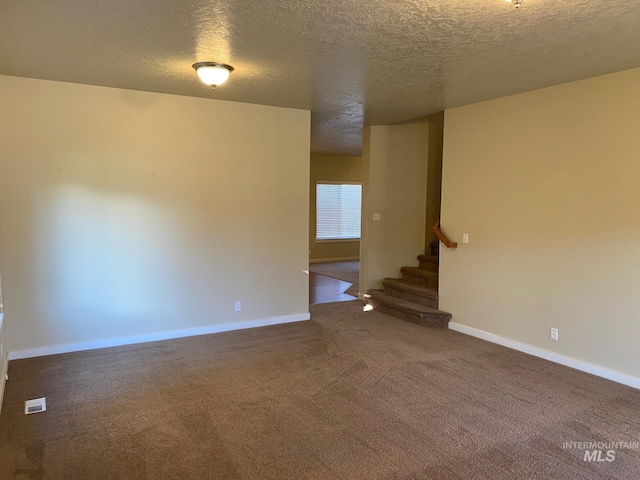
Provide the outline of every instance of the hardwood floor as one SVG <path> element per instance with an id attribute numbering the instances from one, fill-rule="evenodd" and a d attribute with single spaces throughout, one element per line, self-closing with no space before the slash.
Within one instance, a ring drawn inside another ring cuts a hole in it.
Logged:
<path id="1" fill-rule="evenodd" d="M 310 293 L 309 300 L 311 305 L 324 303 L 348 301 L 355 300 L 357 297 L 343 293 L 347 289 L 353 284 L 323 275 L 309 272 L 309 283 Z"/>

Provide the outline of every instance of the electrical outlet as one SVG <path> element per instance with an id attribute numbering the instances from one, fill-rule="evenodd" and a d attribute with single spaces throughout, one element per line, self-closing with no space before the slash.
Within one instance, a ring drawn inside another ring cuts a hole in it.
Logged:
<path id="1" fill-rule="evenodd" d="M 558 341 L 558 329 L 556 328 L 551 328 L 550 332 L 550 336 L 551 340 Z"/>
<path id="2" fill-rule="evenodd" d="M 469 234 L 467 233 L 463 233 L 463 243 L 468 244 L 469 242 Z"/>
<path id="3" fill-rule="evenodd" d="M 241 301 L 236 301 L 235 304 L 235 311 L 237 312 L 241 311 L 242 307 L 242 305 Z"/>

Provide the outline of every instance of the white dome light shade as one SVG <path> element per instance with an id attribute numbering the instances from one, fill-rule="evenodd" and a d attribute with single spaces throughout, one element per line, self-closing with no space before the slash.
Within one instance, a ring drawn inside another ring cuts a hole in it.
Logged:
<path id="1" fill-rule="evenodd" d="M 213 87 L 214 88 L 225 83 L 234 68 L 225 64 L 214 62 L 200 62 L 193 65 L 193 66 L 202 82 Z"/>

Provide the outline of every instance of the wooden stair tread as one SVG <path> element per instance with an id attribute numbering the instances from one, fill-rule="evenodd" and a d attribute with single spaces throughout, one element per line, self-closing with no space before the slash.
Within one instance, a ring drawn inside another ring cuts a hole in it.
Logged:
<path id="1" fill-rule="evenodd" d="M 452 317 L 450 313 L 435 309 L 430 307 L 405 300 L 385 294 L 382 290 L 369 290 L 368 293 L 370 301 L 384 305 L 406 313 L 415 314 L 423 318 L 437 318 L 449 320 Z"/>
<path id="2" fill-rule="evenodd" d="M 417 257 L 418 260 L 422 262 L 438 263 L 439 261 L 439 256 L 437 255 L 426 255 L 422 254 Z"/>
<path id="3" fill-rule="evenodd" d="M 439 255 L 439 241 L 432 241 L 430 244 L 430 253 L 435 256 Z"/>
<path id="4" fill-rule="evenodd" d="M 438 299 L 438 293 L 436 289 L 423 285 L 411 284 L 404 281 L 400 279 L 394 278 L 385 278 L 383 281 L 383 286 L 390 287 L 395 289 L 404 291 L 412 294 L 424 297 Z"/>
<path id="5" fill-rule="evenodd" d="M 417 267 L 412 267 L 406 266 L 401 268 L 401 273 L 406 274 L 417 277 L 425 278 L 429 278 L 438 279 L 438 273 Z"/>
<path id="6" fill-rule="evenodd" d="M 430 245 L 430 254 L 418 255 L 419 267 L 403 266 L 400 270 L 403 278 L 385 278 L 382 283 L 384 290 L 368 290 L 365 302 L 379 312 L 426 327 L 441 328 L 447 328 L 452 316 L 451 314 L 438 309 L 438 290 L 439 250 L 440 241 L 432 241 Z"/>

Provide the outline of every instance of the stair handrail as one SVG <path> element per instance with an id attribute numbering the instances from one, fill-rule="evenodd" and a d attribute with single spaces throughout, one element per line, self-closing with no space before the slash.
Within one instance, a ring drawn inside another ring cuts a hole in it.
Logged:
<path id="1" fill-rule="evenodd" d="M 448 248 L 454 249 L 457 248 L 458 243 L 452 241 L 444 234 L 440 228 L 440 220 L 438 220 L 438 221 L 431 229 L 436 235 L 441 242 Z"/>

